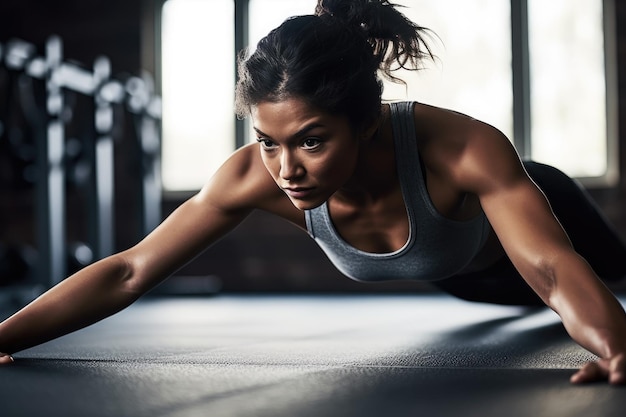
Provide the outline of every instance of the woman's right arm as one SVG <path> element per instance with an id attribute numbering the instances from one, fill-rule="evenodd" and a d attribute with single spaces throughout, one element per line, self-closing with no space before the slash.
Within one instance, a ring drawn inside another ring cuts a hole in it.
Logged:
<path id="1" fill-rule="evenodd" d="M 0 324 L 0 364 L 10 362 L 10 354 L 45 342 L 90 325 L 123 309 L 198 255 L 205 249 L 241 222 L 254 207 L 255 199 L 263 198 L 263 189 L 268 190 L 271 185 L 260 175 L 249 172 L 258 163 L 249 163 L 252 154 L 249 148 L 247 151 L 236 153 L 200 192 L 182 205 L 148 236 L 132 248 L 94 263 L 61 282 Z"/>

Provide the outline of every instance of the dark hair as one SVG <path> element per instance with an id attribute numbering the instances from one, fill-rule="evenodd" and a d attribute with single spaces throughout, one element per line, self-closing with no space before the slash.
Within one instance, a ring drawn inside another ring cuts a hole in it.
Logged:
<path id="1" fill-rule="evenodd" d="M 253 106 L 264 101 L 274 102 L 296 97 L 323 111 L 347 116 L 353 128 L 359 128 L 378 117 L 380 111 L 382 84 L 377 74 L 379 68 L 384 76 L 394 81 L 401 81 L 391 73 L 398 68 L 419 69 L 424 58 L 433 58 L 430 48 L 424 40 L 423 33 L 427 30 L 410 21 L 387 0 L 318 0 L 314 15 L 297 16 L 288 19 L 259 42 L 256 51 L 248 58 L 240 54 L 236 98 L 236 112 L 239 117 L 245 117 Z"/>

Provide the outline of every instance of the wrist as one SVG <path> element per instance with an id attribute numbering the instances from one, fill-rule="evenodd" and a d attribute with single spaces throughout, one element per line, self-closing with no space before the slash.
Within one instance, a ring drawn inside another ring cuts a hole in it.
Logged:
<path id="1" fill-rule="evenodd" d="M 616 331 L 607 331 L 599 335 L 601 349 L 600 350 L 600 357 L 607 359 L 613 358 L 619 355 L 626 355 L 626 341 L 622 340 L 623 338 L 618 335 Z"/>

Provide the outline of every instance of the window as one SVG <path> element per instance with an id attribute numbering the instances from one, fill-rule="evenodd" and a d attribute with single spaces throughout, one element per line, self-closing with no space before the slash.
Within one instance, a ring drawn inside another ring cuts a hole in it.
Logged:
<path id="1" fill-rule="evenodd" d="M 510 9 L 508 0 L 401 0 L 395 2 L 405 7 L 401 10 L 409 19 L 432 30 L 434 34 L 429 43 L 436 58 L 424 71 L 406 71 L 400 76 L 408 83 L 408 90 L 403 85 L 386 82 L 384 98 L 392 100 L 410 99 L 462 112 L 493 125 L 505 133 L 509 138 L 513 138 L 512 79 L 510 37 Z"/>
<path id="2" fill-rule="evenodd" d="M 163 187 L 167 191 L 186 191 L 199 189 L 235 148 L 235 123 L 233 110 L 235 74 L 234 70 L 235 52 L 233 31 L 234 13 L 234 4 L 232 0 L 169 0 L 164 3 L 162 13 L 162 77 L 163 123 L 162 170 Z"/>
<path id="3" fill-rule="evenodd" d="M 514 141 L 523 156 L 556 166 L 570 175 L 606 185 L 616 179 L 614 104 L 609 93 L 615 81 L 611 74 L 612 45 L 605 43 L 611 24 L 604 16 L 611 16 L 612 0 L 449 0 L 396 0 L 410 19 L 433 30 L 436 35 L 430 43 L 438 59 L 423 71 L 402 75 L 409 86 L 386 83 L 384 98 L 390 100 L 411 99 L 459 111 L 494 125 Z M 316 0 L 168 0 L 163 6 L 162 35 L 162 73 L 164 114 L 163 178 L 165 190 L 190 190 L 199 188 L 235 147 L 235 120 L 232 107 L 235 78 L 235 33 L 246 33 L 252 48 L 259 39 L 289 16 L 313 13 Z M 510 39 L 521 35 L 529 51 L 522 66 L 516 65 Z M 515 79 L 520 79 L 520 71 L 529 74 L 523 91 L 515 90 Z M 247 9 L 247 19 L 235 16 L 235 6 Z M 527 129 L 520 134 L 516 128 L 521 118 L 528 121 Z M 521 112 L 514 109 L 516 97 L 525 96 Z M 515 32 L 527 18 L 527 31 Z"/>
<path id="4" fill-rule="evenodd" d="M 600 177 L 612 174 L 608 153 L 607 108 L 603 8 L 603 2 L 598 0 L 528 0 L 530 62 L 531 154 L 532 158 L 558 167 L 574 177 Z"/>

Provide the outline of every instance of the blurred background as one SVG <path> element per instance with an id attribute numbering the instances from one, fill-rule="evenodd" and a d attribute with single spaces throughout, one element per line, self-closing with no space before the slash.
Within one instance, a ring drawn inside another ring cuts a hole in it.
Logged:
<path id="1" fill-rule="evenodd" d="M 182 202 L 198 190 L 229 153 L 249 141 L 250 126 L 233 115 L 233 98 L 237 51 L 254 46 L 260 38 L 290 15 L 313 13 L 315 0 L 3 0 L 0 4 L 0 299 L 27 299 L 93 261 L 133 245 Z M 626 0 L 401 0 L 406 16 L 434 31 L 431 44 L 438 59 L 418 73 L 404 74 L 408 85 L 386 85 L 386 100 L 412 99 L 461 111 L 498 127 L 514 142 L 521 155 L 557 166 L 581 181 L 624 238 L 626 229 L 626 87 Z M 429 285 L 420 283 L 357 284 L 339 274 L 305 232 L 260 211 L 154 292 L 181 294 L 228 292 L 368 292 L 431 291 Z"/>

